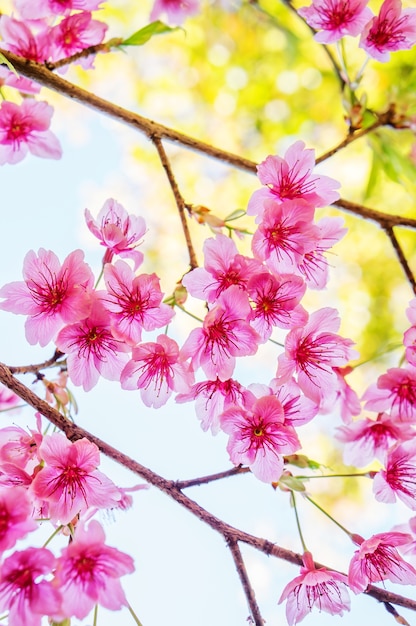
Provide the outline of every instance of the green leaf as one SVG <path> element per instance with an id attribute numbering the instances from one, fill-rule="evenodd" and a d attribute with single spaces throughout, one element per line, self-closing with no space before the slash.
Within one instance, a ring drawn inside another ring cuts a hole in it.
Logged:
<path id="1" fill-rule="evenodd" d="M 139 30 L 123 41 L 122 41 L 121 45 L 132 45 L 139 46 L 144 44 L 148 41 L 155 35 L 157 35 L 176 30 L 179 28 L 177 27 L 170 27 L 162 22 L 158 20 L 151 23 Z"/>
<path id="2" fill-rule="evenodd" d="M 224 218 L 224 222 L 227 222 L 235 220 L 245 215 L 246 215 L 246 211 L 242 209 L 236 209 L 230 214 Z"/>
<path id="3" fill-rule="evenodd" d="M 292 491 L 303 492 L 305 491 L 305 487 L 302 481 L 291 475 L 282 475 L 278 482 L 279 482 L 279 485 L 282 485 Z"/>
<path id="4" fill-rule="evenodd" d="M 8 59 L 1 53 L 0 54 L 0 64 L 5 64 L 11 72 L 12 71 L 17 77 L 18 75 L 18 74 L 14 67 Z"/>

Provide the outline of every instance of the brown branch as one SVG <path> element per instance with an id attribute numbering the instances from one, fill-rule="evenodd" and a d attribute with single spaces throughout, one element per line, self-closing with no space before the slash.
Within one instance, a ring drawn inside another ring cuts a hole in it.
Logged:
<path id="1" fill-rule="evenodd" d="M 57 349 L 53 356 L 49 359 L 41 363 L 37 364 L 28 365 L 22 366 L 13 366 L 9 367 L 12 374 L 36 373 L 43 369 L 46 369 L 53 366 L 59 366 L 63 364 L 58 362 L 58 360 L 61 357 L 65 355 Z"/>
<path id="2" fill-rule="evenodd" d="M 378 222 L 383 228 L 387 228 L 397 226 L 402 226 L 414 229 L 416 229 L 416 219 L 384 213 L 371 208 L 366 207 L 360 204 L 348 201 L 340 198 L 338 201 L 334 202 L 334 206 L 338 207 L 347 211 L 355 214 L 366 219 Z"/>
<path id="3" fill-rule="evenodd" d="M 180 144 L 195 151 L 200 152 L 237 168 L 256 173 L 256 163 L 244 158 L 212 146 L 205 142 L 199 140 L 120 107 L 81 88 L 53 73 L 46 67 L 18 56 L 6 50 L 0 50 L 0 53 L 6 57 L 18 73 L 54 91 L 81 103 L 94 110 L 105 114 L 142 132 L 150 139 L 154 137 L 164 138 L 172 142 Z"/>
<path id="4" fill-rule="evenodd" d="M 254 590 L 250 582 L 242 555 L 237 542 L 232 538 L 228 538 L 227 543 L 233 558 L 247 601 L 251 615 L 252 621 L 256 626 L 264 626 L 265 621 L 261 616 L 260 610 L 257 603 Z"/>
<path id="5" fill-rule="evenodd" d="M 156 148 L 162 165 L 165 171 L 176 202 L 188 251 L 189 257 L 190 268 L 194 269 L 198 267 L 198 264 L 189 229 L 186 214 L 186 204 L 181 194 L 174 175 L 171 166 L 160 137 L 155 135 L 151 137 L 151 139 Z"/>
<path id="6" fill-rule="evenodd" d="M 412 271 L 411 270 L 401 246 L 396 237 L 392 227 L 387 227 L 387 225 L 384 229 L 395 251 L 399 261 L 415 295 L 416 295 L 416 281 Z"/>
<path id="7" fill-rule="evenodd" d="M 316 164 L 318 164 L 329 158 L 353 142 L 363 137 L 382 126 L 391 126 L 395 127 L 396 119 L 395 105 L 391 105 L 387 111 L 379 114 L 375 113 L 377 118 L 375 122 L 369 126 L 348 134 L 343 141 L 340 142 L 337 146 L 326 152 L 316 159 Z"/>
<path id="8" fill-rule="evenodd" d="M 96 444 L 102 453 L 137 475 L 173 499 L 225 538 L 244 543 L 267 555 L 273 556 L 299 566 L 302 566 L 302 556 L 291 551 L 262 538 L 255 536 L 229 525 L 202 507 L 196 502 L 185 495 L 175 486 L 175 482 L 165 479 L 86 430 L 78 426 L 64 417 L 61 413 L 48 404 L 12 375 L 9 368 L 0 362 L 0 381 L 15 393 L 28 404 L 38 411 L 59 429 L 63 431 L 69 440 L 74 441 L 84 438 Z M 406 597 L 369 585 L 365 593 L 382 602 L 386 602 L 407 608 L 416 611 L 416 601 Z M 315 561 L 315 568 L 326 567 Z"/>
<path id="9" fill-rule="evenodd" d="M 212 482 L 218 480 L 240 474 L 249 473 L 250 469 L 247 467 L 238 466 L 228 470 L 214 474 L 198 478 L 180 481 L 175 481 L 175 488 L 182 490 L 189 487 L 198 486 Z"/>

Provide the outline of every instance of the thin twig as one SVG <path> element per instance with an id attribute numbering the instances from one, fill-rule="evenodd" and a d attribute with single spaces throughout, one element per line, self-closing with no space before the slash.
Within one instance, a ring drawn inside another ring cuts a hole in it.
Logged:
<path id="1" fill-rule="evenodd" d="M 387 111 L 379 114 L 375 113 L 377 118 L 375 122 L 368 127 L 360 129 L 348 134 L 343 141 L 340 142 L 337 146 L 326 152 L 316 159 L 316 164 L 318 164 L 329 158 L 353 142 L 363 137 L 377 129 L 383 126 L 391 126 L 395 127 L 396 113 L 394 105 L 391 105 Z"/>
<path id="2" fill-rule="evenodd" d="M 238 466 L 226 471 L 221 472 L 193 479 L 178 481 L 175 482 L 175 487 L 181 490 L 194 486 L 198 486 L 233 476 L 250 472 L 250 468 Z"/>
<path id="3" fill-rule="evenodd" d="M 415 295 L 416 295 L 416 280 L 414 275 L 410 268 L 401 246 L 396 237 L 392 227 L 386 226 L 384 229 L 395 251 L 399 261 Z"/>
<path id="4" fill-rule="evenodd" d="M 38 373 L 41 370 L 46 369 L 53 366 L 59 366 L 63 364 L 58 362 L 58 359 L 65 355 L 57 349 L 53 356 L 49 359 L 41 363 L 29 365 L 19 366 L 12 366 L 9 368 L 12 374 Z"/>
<path id="5" fill-rule="evenodd" d="M 109 52 L 113 48 L 119 48 L 123 41 L 123 38 L 114 38 L 106 42 L 90 46 L 72 55 L 58 60 L 54 62 L 46 61 L 44 63 L 48 70 L 52 71 L 71 64 L 83 58 L 86 58 L 92 55 Z"/>
<path id="6" fill-rule="evenodd" d="M 259 607 L 256 600 L 254 590 L 250 582 L 242 555 L 237 542 L 232 538 L 228 538 L 227 543 L 233 558 L 247 601 L 253 622 L 257 626 L 264 626 L 265 621 L 262 618 Z"/>
<path id="7" fill-rule="evenodd" d="M 165 171 L 176 202 L 188 251 L 189 257 L 190 268 L 194 269 L 198 267 L 198 264 L 187 221 L 186 212 L 186 204 L 181 194 L 174 175 L 167 155 L 160 137 L 156 136 L 151 136 L 151 139 L 156 148 L 162 165 Z"/>
<path id="8" fill-rule="evenodd" d="M 416 219 L 403 216 L 392 215 L 366 207 L 360 204 L 348 201 L 343 199 L 340 199 L 333 203 L 335 206 L 357 215 L 366 219 L 378 222 L 383 227 L 403 226 L 409 228 L 416 229 Z"/>
<path id="9" fill-rule="evenodd" d="M 175 486 L 175 482 L 167 480 L 99 438 L 65 418 L 62 414 L 40 398 L 16 378 L 12 374 L 7 366 L 0 363 L 0 380 L 3 384 L 14 392 L 58 428 L 63 431 L 69 440 L 74 441 L 85 438 L 94 443 L 104 455 L 136 474 L 161 491 L 172 498 L 198 518 L 220 534 L 227 540 L 231 539 L 250 545 L 262 553 L 278 558 L 299 566 L 302 566 L 302 556 L 262 538 L 258 537 L 229 525 L 202 507 L 196 502 L 188 497 Z M 369 585 L 365 593 L 380 601 L 404 607 L 411 610 L 416 611 L 416 601 L 371 585 Z M 315 568 L 326 567 L 322 564 L 315 562 Z"/>

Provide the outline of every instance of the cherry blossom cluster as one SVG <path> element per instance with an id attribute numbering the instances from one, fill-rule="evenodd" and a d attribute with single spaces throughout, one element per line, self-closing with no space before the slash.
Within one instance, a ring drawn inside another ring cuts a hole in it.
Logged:
<path id="1" fill-rule="evenodd" d="M 4 14 L 0 16 L 1 47 L 29 60 L 42 64 L 49 62 L 53 63 L 71 56 L 103 41 L 107 28 L 106 24 L 94 19 L 91 12 L 99 8 L 102 0 L 15 0 L 16 13 L 12 17 Z M 13 164 L 22 160 L 29 151 L 37 157 L 59 159 L 62 153 L 59 141 L 49 129 L 53 112 L 53 108 L 46 101 L 37 101 L 34 96 L 40 92 L 40 86 L 27 78 L 20 76 L 4 66 L 0 66 L 0 79 L 1 83 L 16 90 L 23 97 L 20 104 L 5 100 L 0 107 L 0 165 L 7 163 Z M 93 66 L 94 54 L 80 57 L 76 62 L 88 70 Z"/>
<path id="2" fill-rule="evenodd" d="M 40 626 L 44 614 L 59 623 L 73 616 L 82 619 L 88 615 L 95 605 L 99 604 L 111 610 L 117 610 L 128 604 L 120 583 L 120 577 L 135 571 L 132 557 L 106 545 L 104 532 L 100 523 L 90 518 L 100 509 L 126 508 L 132 499 L 97 468 L 100 462 L 98 446 L 85 439 L 71 443 L 63 434 L 42 435 L 41 420 L 38 414 L 36 429 L 28 432 L 16 425 L 0 429 L 0 550 L 2 558 L 0 568 L 0 612 L 8 611 L 8 625 L 13 626 Z M 53 535 L 59 534 L 61 547 L 59 556 L 44 547 L 26 547 L 39 524 L 49 520 L 55 528 Z M 19 540 L 25 540 L 24 549 L 16 549 Z"/>
<path id="3" fill-rule="evenodd" d="M 312 28 L 318 31 L 314 38 L 319 42 L 327 44 L 333 43 L 345 36 L 360 36 L 359 46 L 371 57 L 382 62 L 389 61 L 390 52 L 411 48 L 416 42 L 416 9 L 403 9 L 401 0 L 384 0 L 380 8 L 378 15 L 374 16 L 372 12 L 367 6 L 368 0 L 314 0 L 310 6 L 300 8 L 298 12 Z"/>

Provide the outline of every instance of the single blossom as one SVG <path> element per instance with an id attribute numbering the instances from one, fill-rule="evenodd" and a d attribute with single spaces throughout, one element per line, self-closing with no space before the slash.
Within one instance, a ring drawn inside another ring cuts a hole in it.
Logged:
<path id="1" fill-rule="evenodd" d="M 266 342 L 270 337 L 275 326 L 285 329 L 289 329 L 298 326 L 303 326 L 308 321 L 308 313 L 299 303 L 305 292 L 306 286 L 304 282 L 300 277 L 289 274 L 282 274 L 278 276 L 263 272 L 252 277 L 246 286 L 252 302 L 253 309 L 249 317 L 250 323 L 257 332 L 261 338 L 262 342 Z"/>
<path id="2" fill-rule="evenodd" d="M 11 409 L 21 402 L 20 397 L 6 387 L 0 382 L 0 411 L 6 411 Z"/>
<path id="3" fill-rule="evenodd" d="M 51 574 L 55 564 L 55 557 L 50 551 L 44 548 L 35 548 L 31 547 L 21 551 L 17 551 L 6 558 L 0 569 L 0 609 L 2 613 L 8 609 L 8 625 L 13 626 L 41 626 L 42 616 L 54 615 L 59 611 L 61 599 L 59 591 L 54 587 L 52 581 L 45 578 Z"/>
<path id="4" fill-rule="evenodd" d="M 337 405 L 340 407 L 341 417 L 345 424 L 351 423 L 351 417 L 361 414 L 361 404 L 357 394 L 345 380 L 346 376 L 352 372 L 354 368 L 350 366 L 346 366 L 344 367 L 335 367 L 333 368 L 338 380 L 338 388 L 336 400 Z M 333 406 L 329 405 L 326 407 L 325 405 L 320 408 L 324 411 L 333 409 Z"/>
<path id="5" fill-rule="evenodd" d="M 91 390 L 98 382 L 100 375 L 109 380 L 120 380 L 121 371 L 128 360 L 129 345 L 114 338 L 108 314 L 100 300 L 95 299 L 89 316 L 79 322 L 64 327 L 59 333 L 56 339 L 56 345 L 60 351 L 67 354 L 67 365 L 69 378 L 76 385 L 82 385 L 85 391 Z"/>
<path id="6" fill-rule="evenodd" d="M 360 35 L 364 27 L 373 16 L 371 11 L 367 7 L 368 0 L 313 0 L 312 5 L 298 9 L 299 15 L 304 18 L 308 25 L 319 32 L 314 35 L 315 40 L 321 43 L 332 43 L 347 35 L 354 36 Z"/>
<path id="7" fill-rule="evenodd" d="M 60 159 L 62 152 L 59 141 L 49 129 L 53 108 L 45 102 L 39 102 L 27 97 L 20 105 L 6 101 L 2 102 L 0 108 L 0 166 L 6 163 L 15 164 L 22 160 L 30 150 L 33 155 L 44 158 Z"/>
<path id="8" fill-rule="evenodd" d="M 269 395 L 257 398 L 251 393 L 246 395 L 244 407 L 235 406 L 225 410 L 220 417 L 221 429 L 230 436 L 227 447 L 231 461 L 236 465 L 242 464 L 248 465 L 255 476 L 265 482 L 277 482 L 281 477 L 284 466 L 283 454 L 292 454 L 300 448 L 300 443 L 293 427 L 285 423 L 284 411 L 282 405 L 274 395 Z"/>
<path id="9" fill-rule="evenodd" d="M 300 274 L 300 265 L 305 254 L 314 250 L 319 239 L 319 229 L 313 224 L 314 214 L 314 207 L 302 200 L 297 201 L 291 200 L 286 200 L 280 203 L 272 199 L 266 199 L 264 203 L 264 211 L 261 222 L 252 239 L 252 250 L 255 258 L 265 263 L 270 270 L 278 275 L 282 273 L 291 273 Z"/>
<path id="10" fill-rule="evenodd" d="M 63 18 L 59 23 L 50 30 L 50 34 L 52 49 L 52 60 L 57 61 L 63 58 L 67 58 L 92 46 L 102 43 L 108 27 L 105 23 L 92 19 L 91 13 L 84 11 Z M 79 63 L 86 69 L 91 69 L 95 55 L 90 53 L 90 55 L 79 58 Z"/>
<path id="11" fill-rule="evenodd" d="M 397 444 L 390 449 L 387 455 L 386 465 L 384 470 L 380 470 L 376 475 L 373 482 L 373 489 L 376 499 L 383 502 L 391 503 L 396 501 L 396 496 L 413 510 L 416 510 L 416 442 L 413 440 Z"/>
<path id="12" fill-rule="evenodd" d="M 286 615 L 289 626 L 293 626 L 302 620 L 315 607 L 332 615 L 343 615 L 344 611 L 350 611 L 350 600 L 348 592 L 348 578 L 343 574 L 329 570 L 324 567 L 315 568 L 311 552 L 305 552 L 302 557 L 303 565 L 298 576 L 288 583 L 282 592 L 279 603 L 287 599 L 286 608 Z"/>
<path id="13" fill-rule="evenodd" d="M 93 443 L 84 438 L 72 443 L 62 435 L 57 433 L 45 437 L 40 448 L 40 453 L 45 464 L 36 474 L 32 484 L 31 490 L 38 500 L 48 502 L 50 519 L 61 524 L 68 524 L 77 514 L 82 513 L 91 507 L 110 508 L 115 507 L 120 497 L 119 490 L 110 479 L 97 469 L 100 462 L 100 455 L 98 447 Z"/>
<path id="14" fill-rule="evenodd" d="M 174 340 L 164 335 L 159 335 L 156 342 L 143 343 L 133 349 L 132 358 L 126 365 L 121 374 L 121 388 L 131 390 L 140 389 L 142 400 L 146 406 L 158 408 L 166 403 L 173 391 L 186 392 L 194 381 L 193 373 L 188 364 L 181 359 L 178 345 Z"/>
<path id="15" fill-rule="evenodd" d="M 0 18 L 0 34 L 3 40 L 1 45 L 5 50 L 9 50 L 15 54 L 31 61 L 42 64 L 50 58 L 50 40 L 49 33 L 50 29 L 45 21 L 45 24 L 39 20 L 36 23 L 36 30 L 32 30 L 27 23 L 10 17 L 3 14 Z"/>
<path id="16" fill-rule="evenodd" d="M 340 324 L 340 320 L 336 310 L 326 307 L 315 312 L 310 316 L 309 321 L 305 326 L 293 329 L 288 333 L 285 342 L 285 352 L 279 356 L 278 363 L 277 378 L 282 382 L 289 380 L 296 371 L 298 377 L 297 381 L 304 394 L 315 402 L 324 405 L 330 402 L 330 397 L 335 401 L 339 388 L 338 378 L 333 368 L 343 366 L 351 359 L 356 356 L 356 352 L 351 348 L 353 342 L 336 334 Z"/>
<path id="17" fill-rule="evenodd" d="M 397 547 L 407 544 L 412 537 L 403 533 L 391 532 L 376 534 L 366 540 L 358 535 L 353 535 L 353 541 L 360 547 L 354 554 L 349 566 L 348 581 L 349 586 L 355 594 L 364 592 L 369 584 L 385 580 L 389 580 L 394 583 L 416 585 L 416 570 L 400 556 Z"/>
<path id="18" fill-rule="evenodd" d="M 213 380 L 219 379 L 225 381 L 232 377 L 237 356 L 243 356 L 252 355 L 257 351 L 259 339 L 257 332 L 247 322 L 251 309 L 247 297 L 238 286 L 234 285 L 221 294 L 217 301 L 217 305 L 210 309 L 204 319 L 202 328 L 192 330 L 182 349 L 182 355 L 184 359 L 191 358 L 191 363 L 194 370 L 201 366 L 207 377 Z"/>
<path id="19" fill-rule="evenodd" d="M 194 269 L 183 277 L 182 282 L 191 295 L 211 303 L 215 302 L 222 292 L 234 284 L 245 290 L 249 279 L 259 271 L 264 270 L 262 264 L 256 260 L 239 254 L 235 242 L 229 237 L 219 233 L 215 238 L 210 238 L 205 241 L 203 246 L 204 256 L 204 267 Z"/>
<path id="20" fill-rule="evenodd" d="M 217 376 L 216 380 L 208 380 L 196 383 L 190 388 L 189 392 L 176 394 L 175 401 L 181 403 L 195 401 L 195 411 L 197 416 L 201 422 L 201 426 L 204 431 L 211 429 L 212 434 L 215 435 L 220 431 L 220 425 L 219 416 L 227 409 L 235 405 L 243 406 L 245 388 L 235 380 L 231 379 L 222 382 Z"/>
<path id="21" fill-rule="evenodd" d="M 278 399 L 282 405 L 284 413 L 285 423 L 295 427 L 298 427 L 307 423 L 315 417 L 319 410 L 319 405 L 314 402 L 303 394 L 299 386 L 293 378 L 282 384 L 276 377 L 270 383 L 270 390 Z M 251 384 L 248 389 L 252 389 Z"/>
<path id="22" fill-rule="evenodd" d="M 255 191 L 249 200 L 247 212 L 250 215 L 257 215 L 260 219 L 264 211 L 266 199 L 273 199 L 278 202 L 283 202 L 289 200 L 303 201 L 314 208 L 328 205 L 339 199 L 339 194 L 336 190 L 340 185 L 337 181 L 326 176 L 314 174 L 313 170 L 315 166 L 315 151 L 311 149 L 306 149 L 303 141 L 297 141 L 287 150 L 283 158 L 278 156 L 269 155 L 257 168 L 260 181 L 266 188 Z"/>
<path id="23" fill-rule="evenodd" d="M 107 249 L 104 258 L 104 262 L 110 262 L 115 254 L 123 258 L 131 258 L 134 264 L 135 271 L 143 261 L 143 254 L 136 249 L 146 231 L 145 221 L 142 217 L 128 214 L 124 207 L 113 199 L 107 199 L 95 220 L 87 208 L 85 211 L 85 217 L 87 226 L 94 236 L 100 240 L 100 244 Z"/>
<path id="24" fill-rule="evenodd" d="M 402 422 L 416 423 L 416 368 L 412 366 L 402 368 L 392 368 L 378 378 L 377 383 L 370 386 L 364 394 L 362 399 L 367 401 L 364 408 L 369 410 L 384 411 L 390 412 L 392 417 Z"/>
<path id="25" fill-rule="evenodd" d="M 67 618 L 73 616 L 82 619 L 87 616 L 93 607 L 98 604 L 112 611 L 119 610 L 128 603 L 120 582 L 120 577 L 133 572 L 134 568 L 133 559 L 128 555 L 116 549 L 105 544 L 105 535 L 101 525 L 93 519 L 87 526 L 79 523 L 76 527 L 74 539 L 63 551 L 57 562 L 54 582 L 62 594 L 61 618 Z"/>
<path id="26" fill-rule="evenodd" d="M 16 485 L 13 489 L 6 487 L 0 487 L 0 554 L 11 548 L 16 544 L 16 541 L 24 537 L 30 532 L 36 529 L 37 525 L 32 516 L 33 505 L 27 494 L 27 490 Z"/>
<path id="27" fill-rule="evenodd" d="M 376 420 L 369 418 L 363 418 L 344 426 L 338 427 L 335 437 L 344 443 L 343 459 L 346 464 L 362 467 L 370 463 L 375 459 L 384 462 L 386 454 L 389 448 L 398 441 L 408 440 L 414 436 L 414 431 L 410 424 L 399 423 L 386 413 L 380 413 Z"/>
<path id="28" fill-rule="evenodd" d="M 115 337 L 134 346 L 141 341 L 142 329 L 149 331 L 166 326 L 171 320 L 174 314 L 173 308 L 162 302 L 163 294 L 160 289 L 160 282 L 156 274 L 142 274 L 137 277 L 127 263 L 123 261 L 117 261 L 114 265 L 106 264 L 104 268 L 104 276 L 107 292 L 103 297 L 103 305 L 110 312 L 112 331 Z"/>
<path id="29" fill-rule="evenodd" d="M 405 353 L 407 361 L 413 366 L 416 367 L 416 325 L 412 325 L 404 334 L 403 341 L 405 348 Z"/>
<path id="30" fill-rule="evenodd" d="M 0 289 L 0 297 L 5 298 L 4 302 L 0 303 L 0 308 L 14 313 L 28 315 L 25 326 L 26 338 L 30 344 L 38 343 L 42 346 L 47 345 L 64 325 L 77 321 L 87 316 L 91 307 L 91 291 L 93 287 L 94 278 L 90 268 L 84 261 L 84 254 L 80 249 L 69 254 L 62 265 L 54 253 L 40 248 L 37 254 L 33 251 L 29 251 L 25 257 L 23 267 L 23 281 L 9 283 Z"/>
<path id="31" fill-rule="evenodd" d="M 199 0 L 155 0 L 150 16 L 151 20 L 159 19 L 161 16 L 166 15 L 169 23 L 176 26 L 181 25 L 186 18 L 196 14 L 200 9 Z"/>
<path id="32" fill-rule="evenodd" d="M 367 23 L 362 32 L 359 46 L 365 50 L 368 55 L 382 62 L 388 61 L 390 56 L 390 52 L 405 49 L 410 49 L 416 42 L 416 9 L 402 9 L 402 4 L 400 0 L 384 0 L 378 16 L 374 17 Z"/>
<path id="33" fill-rule="evenodd" d="M 347 228 L 343 227 L 344 222 L 342 218 L 336 218 L 330 217 L 323 218 L 316 223 L 317 233 L 317 238 L 315 247 L 305 253 L 298 265 L 301 274 L 304 278 L 309 289 L 324 289 L 327 283 L 329 277 L 328 272 L 328 262 L 326 258 L 325 253 L 337 243 L 347 232 Z"/>
<path id="34" fill-rule="evenodd" d="M 0 429 L 0 465 L 11 463 L 26 471 L 33 472 L 35 466 L 39 464 L 40 460 L 39 453 L 39 447 L 42 441 L 41 424 L 40 417 L 37 420 L 37 430 L 33 430 L 27 431 L 18 426 L 12 426 Z"/>

